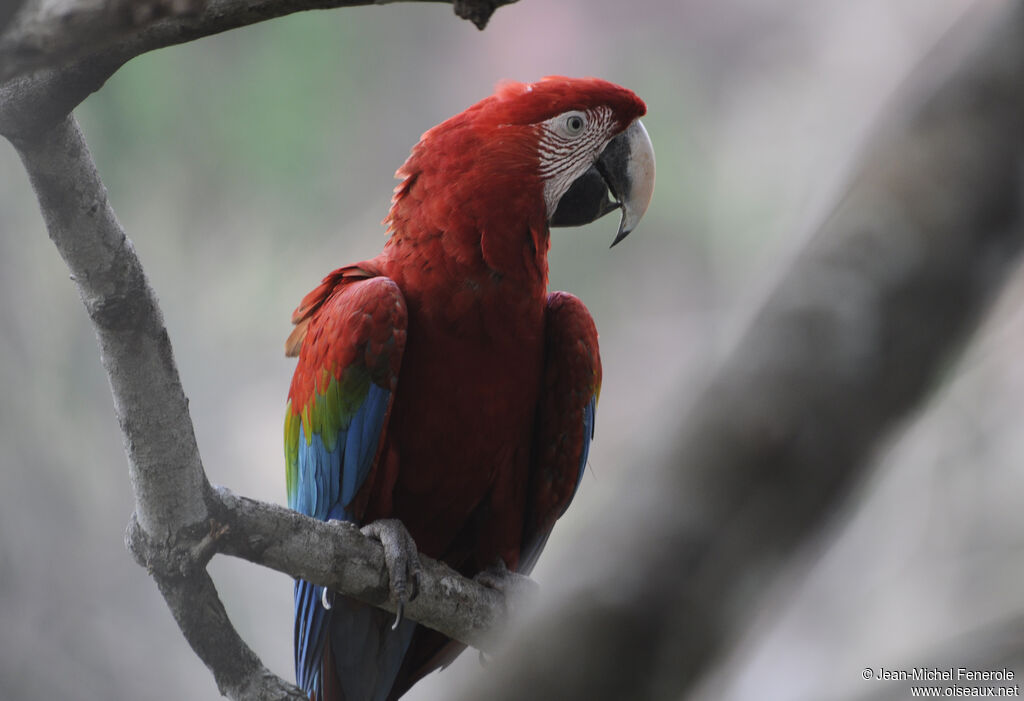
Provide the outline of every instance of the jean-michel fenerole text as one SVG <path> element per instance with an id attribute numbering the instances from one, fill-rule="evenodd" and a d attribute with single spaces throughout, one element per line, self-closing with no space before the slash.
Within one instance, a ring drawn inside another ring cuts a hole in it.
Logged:
<path id="1" fill-rule="evenodd" d="M 879 666 L 875 676 L 876 680 L 897 680 L 930 681 L 940 680 L 951 681 L 1006 681 L 1015 679 L 1015 674 L 1013 670 L 1004 668 L 993 670 L 981 670 L 962 667 L 954 668 L 920 667 L 909 669 L 887 669 Z"/>

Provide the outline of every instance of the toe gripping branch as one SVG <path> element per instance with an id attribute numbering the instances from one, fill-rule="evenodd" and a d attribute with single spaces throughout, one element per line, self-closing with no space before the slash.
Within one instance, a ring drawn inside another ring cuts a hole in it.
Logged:
<path id="1" fill-rule="evenodd" d="M 397 603 L 396 617 L 391 630 L 397 629 L 403 618 L 405 605 L 416 598 L 419 592 L 422 569 L 416 544 L 402 522 L 396 519 L 382 519 L 371 523 L 359 530 L 366 536 L 378 540 L 383 547 L 385 562 L 389 576 L 391 594 Z"/>

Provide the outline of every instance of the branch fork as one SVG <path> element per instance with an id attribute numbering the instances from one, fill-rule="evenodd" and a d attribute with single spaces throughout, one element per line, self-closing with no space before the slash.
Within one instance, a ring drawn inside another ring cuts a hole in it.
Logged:
<path id="1" fill-rule="evenodd" d="M 136 513 L 132 512 L 125 534 L 125 545 L 138 564 L 146 569 L 150 575 L 158 578 L 189 577 L 204 569 L 212 558 L 218 551 L 218 542 L 229 530 L 229 526 L 210 519 L 205 533 L 200 529 L 175 533 L 169 540 L 160 541 L 152 537 L 140 526 Z"/>
<path id="2" fill-rule="evenodd" d="M 129 459 L 129 474 L 138 500 L 126 533 L 126 545 L 137 561 L 151 573 L 190 645 L 210 668 L 224 694 L 236 698 L 280 698 L 281 689 L 297 693 L 293 686 L 269 672 L 233 629 L 205 567 L 216 552 L 240 557 L 394 612 L 382 545 L 349 524 L 325 523 L 282 507 L 255 501 L 209 485 L 199 456 L 188 408 L 158 304 L 133 248 L 116 218 L 76 120 L 69 116 L 47 133 L 15 142 L 42 206 L 50 235 L 69 267 L 97 333 Z M 491 645 L 490 634 L 505 620 L 501 594 L 468 580 L 441 563 L 422 558 L 421 594 L 406 606 L 404 615 L 466 644 L 485 650 Z"/>

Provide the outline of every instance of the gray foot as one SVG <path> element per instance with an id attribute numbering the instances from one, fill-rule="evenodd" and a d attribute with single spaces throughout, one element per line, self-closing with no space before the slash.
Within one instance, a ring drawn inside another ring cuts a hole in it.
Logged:
<path id="1" fill-rule="evenodd" d="M 401 521 L 394 519 L 380 519 L 360 529 L 361 533 L 378 540 L 383 546 L 385 561 L 389 575 L 391 593 L 397 603 L 397 614 L 391 629 L 395 630 L 402 621 L 405 605 L 416 598 L 419 592 L 419 579 L 422 571 L 416 544 Z"/>

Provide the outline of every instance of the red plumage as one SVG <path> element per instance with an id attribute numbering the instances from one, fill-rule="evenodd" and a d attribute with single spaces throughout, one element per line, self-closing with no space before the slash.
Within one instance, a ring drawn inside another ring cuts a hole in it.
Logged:
<path id="1" fill-rule="evenodd" d="M 555 78 L 532 84 L 502 83 L 493 95 L 425 133 L 397 174 L 400 179 L 386 223 L 392 235 L 377 258 L 334 271 L 304 299 L 292 318 L 296 326 L 287 343 L 287 353 L 301 355 L 289 398 L 296 415 L 307 405 L 324 370 L 336 376 L 352 361 L 374 366 L 373 382 L 394 392 L 375 462 L 353 502 L 354 516 L 361 524 L 384 518 L 400 518 L 424 554 L 443 560 L 470 577 L 501 559 L 515 571 L 529 541 L 540 545 L 573 496 L 589 438 L 586 411 L 600 389 L 601 373 L 595 325 L 580 301 L 565 293 L 547 293 L 548 218 L 538 160 L 539 123 L 567 111 L 609 107 L 616 121 L 612 133 L 619 133 L 646 111 L 643 102 L 629 91 L 602 80 Z M 396 698 L 425 673 L 457 652 L 442 635 L 420 628 L 416 633 L 388 698 Z M 388 353 L 396 331 L 394 321 L 375 326 L 375 319 L 389 318 L 387 296 L 353 302 L 358 287 L 386 277 L 399 289 L 409 316 L 401 338 L 405 352 Z M 323 686 L 337 689 L 333 670 Z"/>

